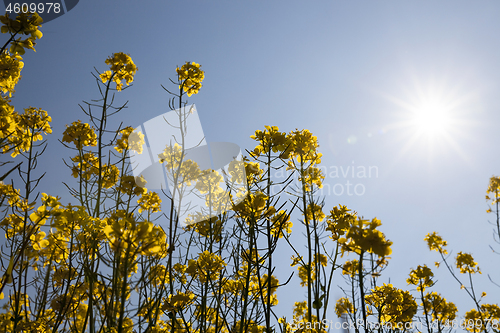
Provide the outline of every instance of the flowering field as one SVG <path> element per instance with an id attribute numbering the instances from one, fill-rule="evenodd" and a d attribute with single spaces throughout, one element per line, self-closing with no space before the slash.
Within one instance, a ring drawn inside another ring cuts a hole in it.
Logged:
<path id="1" fill-rule="evenodd" d="M 4 238 L 1 250 L 0 289 L 3 307 L 0 311 L 0 332 L 324 332 L 342 328 L 357 332 L 446 332 L 464 329 L 471 332 L 500 332 L 500 306 L 483 302 L 486 291 L 474 289 L 474 276 L 482 272 L 470 253 L 458 252 L 453 258 L 448 255 L 447 242 L 435 232 L 427 234 L 425 240 L 438 259 L 431 266 L 444 266 L 449 272 L 449 278 L 474 305 L 473 309 L 459 309 L 437 290 L 432 269 L 423 263 L 409 273 L 406 291 L 382 282 L 383 272 L 390 261 L 392 241 L 379 230 L 381 220 L 361 218 L 355 211 L 344 206 L 326 207 L 318 192 L 322 186 L 321 155 L 317 138 L 307 129 L 282 132 L 275 126 L 267 126 L 250 134 L 256 146 L 248 150 L 242 162 L 232 162 L 223 174 L 202 167 L 185 156 L 183 129 L 191 114 L 187 99 L 200 91 L 205 74 L 198 63 L 188 62 L 175 70 L 169 87 L 170 107 L 178 116 L 180 122 L 170 125 L 181 129 L 182 136 L 166 146 L 159 158 L 174 185 L 161 193 L 149 190 L 146 180 L 134 174 L 130 155 L 146 153 L 144 134 L 128 126 L 109 128 L 108 119 L 122 111 L 125 105 L 114 105 L 114 94 L 125 94 L 138 70 L 131 57 L 124 53 L 114 53 L 104 62 L 110 68 L 94 75 L 101 99 L 87 104 L 82 110 L 86 121 L 76 120 L 67 126 L 61 141 L 67 148 L 67 166 L 75 182 L 66 185 L 74 203 L 63 205 L 56 193 L 46 193 L 38 186 L 43 174 L 38 158 L 45 150 L 45 136 L 51 134 L 51 118 L 47 111 L 33 107 L 17 112 L 11 102 L 20 78 L 25 50 L 34 50 L 35 42 L 42 37 L 39 15 L 20 14 L 15 18 L 3 15 L 1 32 L 10 36 L 0 53 L 0 147 L 3 155 L 0 174 L 1 225 Z M 304 301 L 294 303 L 293 316 L 276 312 L 278 289 L 304 292 Z M 500 179 L 493 177 L 487 190 L 487 199 L 496 218 L 496 237 L 500 237 Z M 288 279 L 277 280 L 276 269 L 278 247 L 293 251 Z M 332 299 L 332 280 L 335 274 L 344 276 L 349 285 L 340 299 Z M 186 199 L 189 193 L 204 194 L 204 207 L 194 211 Z M 305 250 L 297 248 L 291 240 L 292 228 L 294 233 L 302 234 L 307 245 Z M 279 169 L 287 169 L 289 177 L 276 182 L 271 175 Z M 327 319 L 327 310 L 334 310 L 339 318 L 339 327 Z M 300 286 L 289 283 L 293 273 L 299 276 Z M 178 217 L 187 212 L 187 222 L 182 224 Z M 232 185 L 246 183 L 244 192 Z"/>

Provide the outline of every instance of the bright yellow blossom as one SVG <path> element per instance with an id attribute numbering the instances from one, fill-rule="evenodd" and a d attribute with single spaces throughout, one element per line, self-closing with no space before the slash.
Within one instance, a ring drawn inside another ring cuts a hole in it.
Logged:
<path id="1" fill-rule="evenodd" d="M 105 63 L 109 65 L 111 70 L 100 74 L 101 81 L 105 83 L 110 80 L 116 83 L 116 90 L 121 92 L 123 85 L 122 79 L 123 81 L 124 79 L 127 85 L 133 82 L 135 74 L 138 70 L 131 57 L 127 54 L 121 52 L 115 53 L 110 57 L 105 60 Z"/>
<path id="2" fill-rule="evenodd" d="M 355 311 L 353 305 L 349 299 L 345 297 L 341 297 L 343 298 L 338 299 L 335 306 L 335 311 L 338 317 L 341 318 L 343 314 L 351 314 Z"/>
<path id="3" fill-rule="evenodd" d="M 15 86 L 18 82 L 21 77 L 20 73 L 24 65 L 19 56 L 13 56 L 6 52 L 3 52 L 0 56 L 0 91 L 5 94 L 8 93 L 11 98 Z"/>
<path id="4" fill-rule="evenodd" d="M 46 238 L 45 240 L 46 233 L 42 231 L 35 235 L 36 234 L 34 234 L 30 236 L 31 242 L 32 240 L 32 245 L 34 250 L 37 251 L 41 250 L 41 249 L 46 247 L 49 243 L 49 242 Z"/>
<path id="5" fill-rule="evenodd" d="M 461 251 L 457 253 L 456 260 L 456 267 L 460 269 L 460 273 L 479 273 L 481 274 L 480 268 L 477 266 L 477 262 L 475 262 L 471 254 L 467 253 L 463 253 Z"/>
<path id="6" fill-rule="evenodd" d="M 142 194 L 141 198 L 137 201 L 139 205 L 139 212 L 141 212 L 147 210 L 153 212 L 151 213 L 159 212 L 161 209 L 161 202 L 162 202 L 160 198 L 156 192 L 148 192 L 150 193 L 146 193 Z"/>
<path id="7" fill-rule="evenodd" d="M 377 311 L 382 324 L 388 323 L 395 324 L 411 322 L 417 311 L 417 304 L 413 296 L 409 292 L 394 287 L 390 284 L 385 284 L 384 282 L 383 286 L 378 286 L 374 289 L 372 289 L 371 294 L 365 296 L 367 304 L 374 307 Z"/>
<path id="8" fill-rule="evenodd" d="M 179 88 L 186 92 L 188 96 L 195 94 L 197 94 L 202 86 L 202 82 L 204 78 L 204 71 L 200 70 L 201 65 L 194 62 L 187 62 L 180 68 L 176 69 L 177 73 L 180 83 Z"/>
<path id="9" fill-rule="evenodd" d="M 407 283 L 417 286 L 417 291 L 424 291 L 426 287 L 430 287 L 434 285 L 434 281 L 431 280 L 434 275 L 431 269 L 426 266 L 427 265 L 421 266 L 419 265 L 418 267 L 410 272 L 410 276 L 407 280 Z"/>
<path id="10" fill-rule="evenodd" d="M 433 234 L 427 234 L 427 235 L 424 239 L 427 243 L 430 250 L 434 250 L 443 254 L 443 255 L 448 253 L 446 249 L 444 248 L 447 246 L 447 242 L 443 240 L 441 236 L 440 236 L 435 232 L 431 233 Z"/>
<path id="11" fill-rule="evenodd" d="M 96 134 L 93 129 L 88 123 L 83 123 L 79 120 L 72 123 L 70 126 L 66 125 L 66 129 L 63 134 L 62 142 L 73 143 L 79 150 L 84 146 L 97 146 L 97 138 Z"/>
<path id="12" fill-rule="evenodd" d="M 432 320 L 437 320 L 443 323 L 454 320 L 456 318 L 457 308 L 454 303 L 448 302 L 439 294 L 435 292 L 425 294 L 423 300 L 423 304 L 427 310 L 432 316 Z"/>

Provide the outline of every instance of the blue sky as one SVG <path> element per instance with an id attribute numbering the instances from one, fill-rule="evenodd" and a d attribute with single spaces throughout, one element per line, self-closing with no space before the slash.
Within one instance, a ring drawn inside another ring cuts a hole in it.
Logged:
<path id="1" fill-rule="evenodd" d="M 53 117 L 53 132 L 40 170 L 47 171 L 41 190 L 59 195 L 68 193 L 61 181 L 72 182 L 70 172 L 60 160 L 72 154 L 59 143 L 66 125 L 78 119 L 87 120 L 77 104 L 100 97 L 91 72 L 95 66 L 101 73 L 108 68 L 103 61 L 114 52 L 129 53 L 139 68 L 133 86 L 116 96 L 118 104 L 129 100 L 128 108 L 114 120 L 135 127 L 168 110 L 168 96 L 159 85 L 167 86 L 177 67 L 188 61 L 200 63 L 205 73 L 203 89 L 189 100 L 196 104 L 208 141 L 230 141 L 247 150 L 255 146 L 249 136 L 266 125 L 274 125 L 285 131 L 306 128 L 318 137 L 325 167 L 329 170 L 352 167 L 376 167 L 378 174 L 365 178 L 350 175 L 326 178 L 324 183 L 339 190 L 347 181 L 364 189 L 364 195 L 330 193 L 325 196 L 326 210 L 342 203 L 367 218 L 377 217 L 383 222 L 382 231 L 394 242 L 392 260 L 381 281 L 405 287 L 407 274 L 420 263 L 432 266 L 438 255 L 428 251 L 423 239 L 428 232 L 437 231 L 448 241 L 454 255 L 459 251 L 472 252 L 484 273 L 477 280 L 478 290 L 488 292 L 485 303 L 496 303 L 500 297 L 500 290 L 489 282 L 486 273 L 499 277 L 498 258 L 487 246 L 493 243 L 485 198 L 489 177 L 500 174 L 497 144 L 500 140 L 499 124 L 500 56 L 500 3 L 496 1 L 272 1 L 108 1 L 86 0 L 61 17 L 42 26 L 44 36 L 36 46 L 37 53 L 27 51 L 21 80 L 13 100 L 17 110 L 30 106 L 42 107 Z M 441 128 L 434 138 L 416 135 L 417 129 L 408 119 L 430 98 L 449 110 L 446 135 Z M 461 314 L 474 306 L 447 272 L 442 268 L 435 271 L 439 281 L 434 289 L 458 304 Z M 302 290 L 280 295 L 280 307 L 290 312 L 293 302 L 302 300 Z M 335 318 L 332 308 L 329 319 Z"/>

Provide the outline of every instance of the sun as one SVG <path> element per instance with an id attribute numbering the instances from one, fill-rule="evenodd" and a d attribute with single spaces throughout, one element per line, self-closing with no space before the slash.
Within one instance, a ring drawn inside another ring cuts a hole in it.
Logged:
<path id="1" fill-rule="evenodd" d="M 442 103 L 433 100 L 433 102 L 421 103 L 423 104 L 413 108 L 410 122 L 416 131 L 416 136 L 423 136 L 429 138 L 435 138 L 446 135 L 449 131 L 453 122 L 453 119 L 449 111 L 449 107 Z"/>
<path id="2" fill-rule="evenodd" d="M 421 163 L 425 160 L 431 165 L 448 157 L 458 155 L 466 162 L 469 158 L 463 150 L 463 141 L 471 139 L 472 129 L 479 124 L 472 118 L 473 112 L 477 107 L 480 95 L 478 90 L 468 90 L 460 82 L 452 83 L 445 75 L 440 79 L 433 77 L 428 80 L 419 79 L 416 73 L 407 81 L 402 81 L 394 92 L 390 93 L 381 92 L 382 96 L 388 100 L 391 110 L 387 113 L 388 117 L 385 127 L 393 139 L 392 143 L 396 149 L 395 159 L 400 160 L 409 158 L 417 160 Z"/>

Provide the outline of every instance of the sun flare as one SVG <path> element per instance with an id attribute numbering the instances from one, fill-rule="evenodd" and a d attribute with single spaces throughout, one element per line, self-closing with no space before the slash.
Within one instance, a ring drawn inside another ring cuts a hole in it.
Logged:
<path id="1" fill-rule="evenodd" d="M 391 113 L 393 119 L 387 126 L 390 132 L 393 132 L 394 144 L 400 147 L 398 158 L 411 156 L 420 161 L 424 156 L 430 164 L 452 154 L 457 154 L 465 161 L 469 159 L 465 154 L 462 148 L 463 140 L 471 138 L 471 129 L 479 124 L 477 121 L 473 120 L 474 110 L 477 110 L 479 102 L 479 91 L 472 89 L 468 89 L 459 82 L 453 83 L 444 76 L 440 79 L 433 78 L 426 80 L 419 79 L 418 73 L 412 73 L 410 80 L 400 83 L 401 92 L 394 94 L 383 94 L 394 107 Z"/>
<path id="2" fill-rule="evenodd" d="M 449 130 L 452 120 L 447 110 L 446 106 L 438 103 L 432 103 L 416 108 L 413 113 L 412 124 L 416 130 L 418 135 L 422 135 L 432 137 L 443 135 Z"/>

